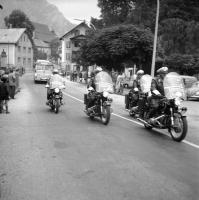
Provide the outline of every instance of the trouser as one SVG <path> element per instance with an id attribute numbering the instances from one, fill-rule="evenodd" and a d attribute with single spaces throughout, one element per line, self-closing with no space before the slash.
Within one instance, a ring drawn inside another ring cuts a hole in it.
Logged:
<path id="1" fill-rule="evenodd" d="M 6 112 L 8 112 L 8 100 L 0 100 L 0 113 L 2 113 L 4 109 L 3 108 L 3 107 L 5 104 Z"/>
<path id="2" fill-rule="evenodd" d="M 15 86 L 9 86 L 9 96 L 13 99 L 14 99 L 15 93 Z"/>

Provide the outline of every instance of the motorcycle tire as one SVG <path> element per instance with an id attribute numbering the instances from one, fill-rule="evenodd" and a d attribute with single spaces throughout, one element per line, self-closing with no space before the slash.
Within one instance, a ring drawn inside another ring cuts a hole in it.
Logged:
<path id="1" fill-rule="evenodd" d="M 55 106 L 54 110 L 57 115 L 59 111 L 59 102 L 58 101 L 60 100 L 56 100 L 55 102 Z"/>
<path id="2" fill-rule="evenodd" d="M 180 142 L 186 137 L 188 129 L 188 125 L 186 117 L 182 117 L 182 115 L 179 119 L 181 122 L 182 127 L 181 128 L 181 132 L 180 134 L 178 133 L 177 132 L 174 128 L 170 128 L 169 131 L 170 134 L 173 140 L 177 142 Z"/>
<path id="3" fill-rule="evenodd" d="M 106 125 L 109 123 L 110 119 L 111 111 L 110 110 L 110 106 L 106 106 L 103 110 L 103 115 L 101 117 L 102 122 L 105 126 Z M 105 115 L 104 117 L 104 113 L 105 111 Z"/>

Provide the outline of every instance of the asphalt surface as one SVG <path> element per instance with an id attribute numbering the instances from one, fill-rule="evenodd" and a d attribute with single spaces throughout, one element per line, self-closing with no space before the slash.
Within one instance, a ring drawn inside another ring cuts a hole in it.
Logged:
<path id="1" fill-rule="evenodd" d="M 148 131 L 138 124 L 132 122 L 125 119 L 125 112 L 113 103 L 113 108 L 116 115 L 112 115 L 110 124 L 106 127 L 97 119 L 92 121 L 83 112 L 84 106 L 82 102 L 84 89 L 71 83 L 67 84 L 64 99 L 66 103 L 61 109 L 59 114 L 54 113 L 45 105 L 46 99 L 46 90 L 44 84 L 34 84 L 32 74 L 26 74 L 21 81 L 21 92 L 17 94 L 16 99 L 9 102 L 10 110 L 11 114 L 4 114 L 0 115 L 0 200 L 7 200 L 124 200 L 147 200 L 151 199 L 156 200 L 186 200 L 188 199 L 199 200 L 199 150 L 187 144 L 173 142 L 170 138 L 156 131 Z"/>

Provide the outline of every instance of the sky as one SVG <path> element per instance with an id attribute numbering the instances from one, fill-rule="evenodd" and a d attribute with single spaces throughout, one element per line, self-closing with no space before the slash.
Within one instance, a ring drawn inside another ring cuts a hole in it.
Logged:
<path id="1" fill-rule="evenodd" d="M 80 22 L 75 20 L 73 19 L 80 19 L 90 21 L 91 16 L 97 18 L 99 18 L 100 14 L 100 10 L 98 6 L 97 5 L 97 0 L 47 0 L 48 2 L 53 4 L 57 6 L 60 11 L 64 14 L 65 18 L 69 20 L 73 23 L 77 24 Z"/>

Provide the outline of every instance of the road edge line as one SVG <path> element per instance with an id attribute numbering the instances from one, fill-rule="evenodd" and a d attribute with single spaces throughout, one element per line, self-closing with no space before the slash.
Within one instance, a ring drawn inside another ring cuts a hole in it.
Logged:
<path id="1" fill-rule="evenodd" d="M 143 124 L 139 122 L 137 122 L 135 121 L 122 116 L 114 113 L 111 114 L 117 117 L 133 123 L 138 125 L 142 125 L 143 127 Z M 186 144 L 195 148 L 199 149 L 199 145 L 197 145 L 193 143 L 186 140 L 183 140 L 182 143 Z M 82 103 L 84 102 L 84 101 L 73 96 L 65 92 L 62 93 L 65 94 L 65 95 L 70 97 Z M 161 133 L 169 137 L 169 136 L 162 132 L 163 131 L 158 131 Z"/>

